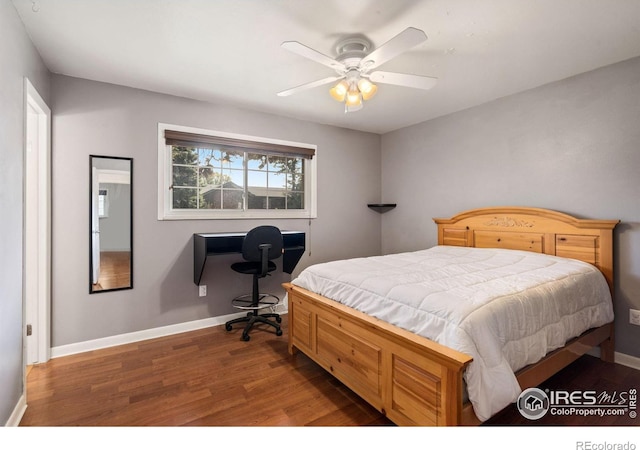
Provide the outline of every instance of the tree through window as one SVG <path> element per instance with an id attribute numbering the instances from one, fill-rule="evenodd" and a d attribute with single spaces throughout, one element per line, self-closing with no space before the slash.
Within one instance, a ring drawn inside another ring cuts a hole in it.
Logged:
<path id="1" fill-rule="evenodd" d="M 166 145 L 170 153 L 170 165 L 168 175 L 170 181 L 168 202 L 171 212 L 214 211 L 238 212 L 247 211 L 305 211 L 308 207 L 308 167 L 315 152 L 313 148 L 295 147 L 250 140 L 180 132 L 167 129 L 165 133 Z"/>

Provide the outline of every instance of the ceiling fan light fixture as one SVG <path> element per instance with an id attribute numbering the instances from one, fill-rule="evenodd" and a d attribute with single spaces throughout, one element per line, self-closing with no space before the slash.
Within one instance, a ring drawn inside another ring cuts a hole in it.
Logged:
<path id="1" fill-rule="evenodd" d="M 358 111 L 363 108 L 362 100 L 362 96 L 354 82 L 351 86 L 346 96 L 345 105 L 345 113 Z"/>
<path id="2" fill-rule="evenodd" d="M 358 88 L 362 94 L 362 98 L 366 101 L 373 97 L 377 91 L 378 87 L 366 78 L 361 78 L 358 82 Z"/>
<path id="3" fill-rule="evenodd" d="M 356 88 L 352 88 L 347 92 L 346 97 L 345 104 L 350 107 L 354 107 L 360 105 L 362 105 L 362 97 L 360 91 Z"/>
<path id="4" fill-rule="evenodd" d="M 337 44 L 336 48 L 337 58 L 332 58 L 297 41 L 285 41 L 280 45 L 285 49 L 337 71 L 337 76 L 328 77 L 298 86 L 278 93 L 277 96 L 287 96 L 297 92 L 342 80 L 329 89 L 331 97 L 338 101 L 345 104 L 345 112 L 356 111 L 363 108 L 363 102 L 372 98 L 376 94 L 378 87 L 372 82 L 422 89 L 430 89 L 435 84 L 436 78 L 392 72 L 372 71 L 396 56 L 426 41 L 427 37 L 423 31 L 413 27 L 409 27 L 372 51 L 372 43 L 362 35 L 354 36 L 344 39 Z"/>
<path id="5" fill-rule="evenodd" d="M 345 97 L 347 94 L 349 87 L 348 83 L 344 80 L 342 80 L 329 90 L 331 96 L 337 101 L 341 102 L 345 101 Z"/>

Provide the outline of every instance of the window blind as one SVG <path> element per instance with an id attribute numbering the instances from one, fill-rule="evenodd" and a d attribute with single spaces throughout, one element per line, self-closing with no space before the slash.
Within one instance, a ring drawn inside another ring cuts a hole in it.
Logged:
<path id="1" fill-rule="evenodd" d="M 244 151 L 256 151 L 257 153 L 283 155 L 311 159 L 315 154 L 315 150 L 311 148 L 272 143 L 263 142 L 216 136 L 170 130 L 165 130 L 165 140 L 167 145 L 219 149 L 238 149 Z"/>

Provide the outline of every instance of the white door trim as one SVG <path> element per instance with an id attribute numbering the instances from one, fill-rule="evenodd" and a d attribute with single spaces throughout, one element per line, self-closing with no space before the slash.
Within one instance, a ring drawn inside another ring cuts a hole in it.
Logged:
<path id="1" fill-rule="evenodd" d="M 51 357 L 51 110 L 29 80 L 25 78 L 24 84 L 25 100 L 25 146 L 24 153 L 25 169 L 24 180 L 26 193 L 26 183 L 37 178 L 37 226 L 38 244 L 34 250 L 35 255 L 25 255 L 25 258 L 37 258 L 37 274 L 23 272 L 23 289 L 29 283 L 35 286 L 36 297 L 37 329 L 33 331 L 37 338 L 37 363 L 47 362 Z M 26 172 L 26 159 L 29 148 L 27 128 L 29 122 L 28 117 L 29 111 L 34 111 L 37 115 L 37 142 L 33 147 L 37 147 L 37 173 L 30 174 Z M 24 318 L 25 338 L 26 343 L 26 327 L 28 319 L 25 312 Z M 26 223 L 23 228 L 26 237 Z M 28 300 L 23 299 L 23 304 Z"/>

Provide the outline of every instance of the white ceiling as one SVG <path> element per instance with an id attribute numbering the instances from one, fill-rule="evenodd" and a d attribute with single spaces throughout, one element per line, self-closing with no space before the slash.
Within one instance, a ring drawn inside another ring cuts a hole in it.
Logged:
<path id="1" fill-rule="evenodd" d="M 47 67 L 56 73 L 219 103 L 380 134 L 640 55 L 640 1 L 636 0 L 83 0 L 12 0 Z M 377 48 L 409 26 L 425 31 L 428 41 L 380 66 L 379 70 L 437 77 L 440 81 L 429 91 L 380 84 L 378 92 L 360 111 L 345 114 L 343 106 L 328 96 L 328 84 L 288 97 L 277 97 L 277 92 L 335 74 L 332 69 L 280 48 L 282 41 L 295 40 L 333 58 L 338 40 L 354 34 L 364 34 Z"/>

